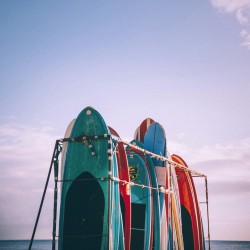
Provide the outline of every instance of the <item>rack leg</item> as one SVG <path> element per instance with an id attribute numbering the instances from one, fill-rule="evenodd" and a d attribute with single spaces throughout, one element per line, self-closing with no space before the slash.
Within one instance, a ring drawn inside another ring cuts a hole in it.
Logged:
<path id="1" fill-rule="evenodd" d="M 55 182 L 54 193 L 54 203 L 53 220 L 53 237 L 52 246 L 52 250 L 55 250 L 55 246 L 56 246 L 55 242 L 56 232 L 57 213 L 57 206 L 58 190 L 58 186 L 57 188 L 58 180 L 58 159 L 56 159 L 54 163 L 54 178 Z"/>
<path id="2" fill-rule="evenodd" d="M 56 142 L 52 158 L 48 174 L 44 189 L 42 197 L 39 208 L 36 220 L 33 231 L 29 246 L 28 250 L 31 250 L 32 246 L 36 231 L 37 227 L 41 212 L 43 204 L 47 189 L 50 177 L 53 164 L 54 160 L 54 157 L 57 151 L 58 146 L 59 142 L 57 140 Z"/>

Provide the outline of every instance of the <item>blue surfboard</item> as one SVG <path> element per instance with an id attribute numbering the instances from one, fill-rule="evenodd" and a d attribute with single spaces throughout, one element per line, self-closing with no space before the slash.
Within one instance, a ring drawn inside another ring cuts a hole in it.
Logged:
<path id="1" fill-rule="evenodd" d="M 153 122 L 148 128 L 145 134 L 144 141 L 145 148 L 150 151 L 158 155 L 164 156 L 165 158 L 166 154 L 166 137 L 164 128 L 157 122 Z M 160 186 L 165 186 L 166 172 L 166 162 L 160 160 L 156 158 L 152 158 L 154 164 L 157 176 L 158 184 Z M 164 194 L 160 193 L 160 214 L 162 214 L 162 211 L 164 203 Z"/>
<path id="2" fill-rule="evenodd" d="M 165 194 L 160 193 L 160 210 L 162 218 L 161 225 L 162 232 L 167 228 L 166 244 L 168 249 L 173 249 L 177 248 L 179 249 L 183 249 L 183 241 L 181 229 L 181 217 L 179 200 L 178 191 L 178 186 L 176 178 L 175 168 L 172 166 L 168 166 L 166 162 L 156 158 L 153 158 L 153 162 L 156 169 L 157 177 L 159 186 L 166 186 L 166 178 L 170 178 L 171 187 L 172 191 L 172 195 L 166 193 L 166 204 L 165 201 Z M 167 151 L 165 130 L 159 123 L 155 122 L 149 126 L 144 138 L 144 143 L 146 148 L 150 151 L 158 155 L 162 156 L 167 157 Z M 167 171 L 171 169 L 171 176 L 169 177 L 169 171 Z M 166 169 L 166 164 L 168 167 Z"/>
<path id="3" fill-rule="evenodd" d="M 145 134 L 144 139 L 144 144 L 146 149 L 158 155 L 166 157 L 166 137 L 164 128 L 157 122 L 153 122 L 148 128 Z M 159 192 L 160 213 L 161 221 L 161 248 L 166 250 L 168 242 L 167 231 L 168 225 L 165 211 L 166 209 L 164 200 L 165 196 L 164 194 Z M 166 162 L 162 161 L 161 160 L 156 158 L 152 158 L 156 173 L 157 177 L 158 185 L 159 187 L 164 186 L 165 186 L 166 178 Z"/>
<path id="4" fill-rule="evenodd" d="M 147 150 L 148 150 L 154 153 L 162 156 L 166 156 L 166 137 L 164 128 L 157 122 L 153 122 L 148 128 L 145 134 L 144 140 L 144 144 Z M 166 163 L 162 161 L 155 158 L 153 158 L 153 162 L 155 166 L 160 166 L 165 167 L 166 165 Z"/>
<path id="5" fill-rule="evenodd" d="M 154 165 L 152 160 L 150 156 L 148 155 L 144 155 L 140 154 L 145 163 L 149 172 L 152 187 L 156 189 L 152 190 L 153 202 L 153 249 L 160 249 L 161 239 L 161 229 L 160 231 L 161 225 L 160 209 L 159 198 L 159 190 L 155 190 L 158 189 L 158 185 L 157 178 Z M 145 148 L 144 144 L 139 141 L 135 140 L 134 139 L 131 143 L 143 149 L 145 149 Z"/>

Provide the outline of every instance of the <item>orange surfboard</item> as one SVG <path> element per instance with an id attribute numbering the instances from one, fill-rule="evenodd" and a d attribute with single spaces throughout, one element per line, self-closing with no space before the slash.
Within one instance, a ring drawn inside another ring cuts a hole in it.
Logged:
<path id="1" fill-rule="evenodd" d="M 182 227 L 183 237 L 185 249 L 196 250 L 201 250 L 205 249 L 203 232 L 201 215 L 195 187 L 192 177 L 190 172 L 183 169 L 177 167 L 176 170 L 177 177 L 179 189 L 179 193 L 181 205 L 182 221 Z M 184 166 L 184 167 L 188 168 L 188 167 L 184 160 L 179 156 L 174 154 L 172 157 L 173 161 Z"/>

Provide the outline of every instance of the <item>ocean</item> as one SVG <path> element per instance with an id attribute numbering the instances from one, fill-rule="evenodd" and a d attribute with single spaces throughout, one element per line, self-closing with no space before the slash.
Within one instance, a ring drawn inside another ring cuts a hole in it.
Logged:
<path id="1" fill-rule="evenodd" d="M 30 240 L 7 240 L 3 241 L 0 241 L 0 249 L 7 250 L 28 250 L 29 244 L 30 244 Z M 52 248 L 52 241 L 50 240 L 35 240 L 33 241 L 32 250 L 51 250 Z"/>
<path id="2" fill-rule="evenodd" d="M 250 241 L 211 241 L 211 250 L 250 250 Z M 29 246 L 29 240 L 6 240 L 4 241 L 0 241 L 0 249 L 7 250 L 27 250 Z M 32 246 L 32 250 L 51 250 L 52 248 L 52 241 L 50 240 L 35 240 Z M 206 249 L 208 250 L 208 246 Z"/>

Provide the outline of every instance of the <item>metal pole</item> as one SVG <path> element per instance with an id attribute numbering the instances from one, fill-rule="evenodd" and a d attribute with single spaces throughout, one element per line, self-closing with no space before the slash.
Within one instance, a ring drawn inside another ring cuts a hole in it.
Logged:
<path id="1" fill-rule="evenodd" d="M 55 250 L 55 246 L 56 246 L 55 242 L 56 232 L 57 212 L 57 206 L 58 188 L 57 186 L 58 182 L 58 157 L 61 151 L 61 147 L 62 146 L 58 145 L 58 151 L 57 149 L 56 155 L 54 159 L 54 178 L 55 182 L 54 193 L 54 203 L 53 220 L 53 233 L 52 250 Z"/>
<path id="2" fill-rule="evenodd" d="M 108 249 L 112 249 L 110 237 L 111 237 L 111 230 L 110 226 L 111 224 L 111 211 L 110 211 L 112 207 L 111 200 L 111 187 L 112 181 L 111 183 L 112 170 L 111 166 L 112 156 L 112 151 L 111 153 L 112 147 L 112 142 L 110 136 L 108 138 L 107 152 L 108 158 L 108 174 L 109 172 L 108 181 Z"/>
<path id="3" fill-rule="evenodd" d="M 46 194 L 47 188 L 49 181 L 54 160 L 54 156 L 56 151 L 57 151 L 58 141 L 56 141 L 53 154 L 49 170 L 47 178 L 44 189 L 42 197 L 39 208 L 36 220 L 33 231 L 29 246 L 28 250 L 31 250 L 33 242 L 37 227 L 41 212 L 44 200 Z"/>
<path id="4" fill-rule="evenodd" d="M 206 194 L 207 211 L 208 230 L 208 236 L 209 250 L 211 249 L 210 242 L 210 230 L 209 215 L 208 200 L 208 187 L 207 180 L 207 176 L 205 176 L 205 180 Z"/>
<path id="5" fill-rule="evenodd" d="M 169 198 L 171 199 L 169 199 L 171 203 L 170 207 L 171 219 L 171 225 L 172 229 L 171 240 L 172 243 L 171 248 L 172 250 L 175 248 L 173 248 L 174 246 L 173 241 L 174 243 L 173 238 L 173 195 L 172 197 L 173 193 L 171 191 L 169 194 Z M 169 171 L 168 175 L 169 181 L 169 187 L 168 187 L 170 191 L 174 190 L 172 188 L 172 175 L 171 164 L 167 164 L 169 165 Z M 166 218 L 167 220 L 169 219 L 167 218 Z"/>

